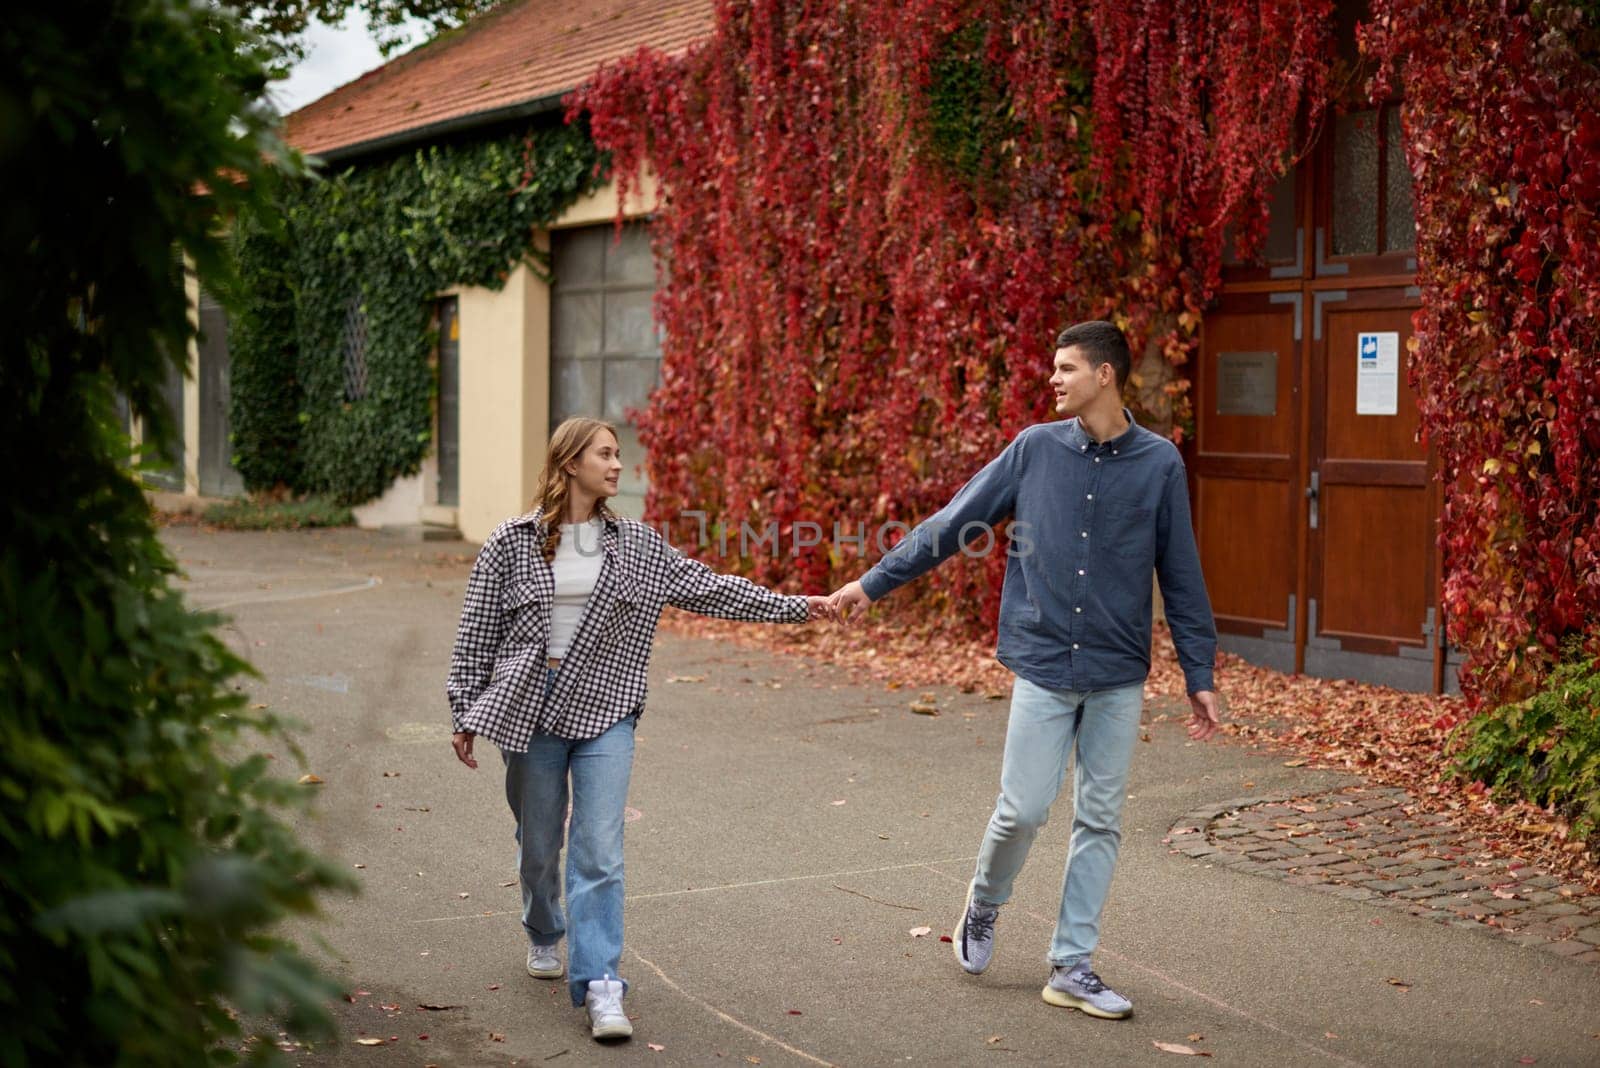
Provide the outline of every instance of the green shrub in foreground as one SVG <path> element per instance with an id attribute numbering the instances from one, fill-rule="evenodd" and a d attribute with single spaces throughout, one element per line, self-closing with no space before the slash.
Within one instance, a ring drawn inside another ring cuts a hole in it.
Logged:
<path id="1" fill-rule="evenodd" d="M 1476 717 L 1461 728 L 1468 740 L 1452 767 L 1457 775 L 1484 783 L 1499 796 L 1515 795 L 1542 806 L 1551 806 L 1572 824 L 1572 836 L 1582 841 L 1600 832 L 1600 659 L 1583 654 L 1575 643 L 1568 645 L 1562 662 L 1535 695 Z"/>
<path id="2" fill-rule="evenodd" d="M 216 617 L 192 614 L 169 580 L 174 566 L 156 538 L 148 502 L 133 478 L 115 396 L 143 419 L 145 445 L 158 454 L 175 442 L 175 420 L 162 399 L 162 383 L 181 366 L 193 329 L 177 265 L 180 251 L 212 292 L 230 292 L 219 223 L 269 184 L 279 149 L 259 100 L 264 84 L 262 57 L 222 7 L 207 0 L 61 0 L 10 8 L 0 46 L 0 290 L 7 295 L 8 328 L 0 338 L 0 460 L 8 478 L 0 522 L 0 995 L 0 1066 L 191 1066 L 237 1059 L 226 1048 L 244 1019 L 266 1019 L 301 1036 L 328 1031 L 331 985 L 276 929 L 285 918 L 313 912 L 319 891 L 347 884 L 345 875 L 301 846 L 285 813 L 301 792 L 273 774 L 262 748 L 293 751 L 279 721 L 248 706 L 236 682 L 250 671 L 212 632 Z"/>

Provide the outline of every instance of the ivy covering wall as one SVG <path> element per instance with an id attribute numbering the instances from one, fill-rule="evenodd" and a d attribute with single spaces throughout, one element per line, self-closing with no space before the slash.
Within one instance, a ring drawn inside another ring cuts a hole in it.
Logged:
<path id="1" fill-rule="evenodd" d="M 1600 25 L 1595 4 L 1472 0 L 1377 0 L 1365 45 L 1388 64 L 1374 91 L 1403 90 L 1402 124 L 1415 185 L 1420 303 L 1410 367 L 1424 434 L 1439 456 L 1446 499 L 1439 533 L 1446 571 L 1442 598 L 1451 640 L 1468 654 L 1462 688 L 1482 705 L 1518 699 L 1537 686 L 1567 644 L 1581 660 L 1600 653 L 1600 217 Z"/>
<path id="2" fill-rule="evenodd" d="M 1317 119 L 1326 95 L 1330 2 L 1275 0 L 1244 6 L 1102 0 L 851 0 L 825 5 L 719 3 L 715 36 L 681 58 L 643 51 L 604 70 L 575 96 L 573 114 L 586 114 L 625 186 L 647 164 L 660 180 L 661 207 L 651 229 L 658 256 L 672 267 L 656 301 L 664 328 L 662 385 L 639 421 L 652 479 L 646 512 L 656 521 L 703 509 L 725 529 L 779 527 L 780 545 L 756 548 L 746 570 L 766 582 L 819 589 L 858 575 L 881 548 L 875 531 L 928 516 L 1023 426 L 1047 417 L 1054 335 L 1074 319 L 1109 318 L 1124 326 L 1145 362 L 1130 391 L 1141 414 L 1182 435 L 1190 413 L 1180 367 L 1196 347 L 1201 311 L 1218 286 L 1224 226 L 1236 223 L 1247 247 L 1260 245 L 1270 183 L 1293 162 L 1297 114 Z M 994 626 L 1004 554 L 951 563 L 903 595 L 920 600 L 921 616 L 950 631 Z M 865 546 L 824 541 L 794 555 L 796 524 L 818 521 L 869 534 Z"/>
<path id="3" fill-rule="evenodd" d="M 400 157 L 282 186 L 269 213 L 240 218 L 236 235 L 243 302 L 230 336 L 235 464 L 251 490 L 280 486 L 357 503 L 376 497 L 397 477 L 415 473 L 431 447 L 433 395 L 431 300 L 455 285 L 499 288 L 519 262 L 545 269 L 545 258 L 533 245 L 533 236 L 596 184 L 598 154 L 582 125 L 551 126 L 471 143 L 436 145 Z"/>

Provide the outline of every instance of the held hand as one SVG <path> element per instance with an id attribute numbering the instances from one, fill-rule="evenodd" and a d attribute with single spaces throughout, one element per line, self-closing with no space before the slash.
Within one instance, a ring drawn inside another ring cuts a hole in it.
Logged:
<path id="1" fill-rule="evenodd" d="M 852 581 L 834 592 L 829 599 L 838 613 L 838 619 L 847 625 L 857 609 L 865 609 L 872 602 L 866 594 L 859 581 Z"/>
<path id="2" fill-rule="evenodd" d="M 1192 714 L 1187 724 L 1189 737 L 1197 741 L 1204 741 L 1210 738 L 1220 724 L 1217 706 L 1217 698 L 1214 691 L 1204 690 L 1189 695 L 1192 710 Z"/>
<path id="3" fill-rule="evenodd" d="M 476 770 L 479 765 L 473 755 L 474 734 L 469 732 L 455 732 L 452 737 L 452 746 L 457 757 L 461 762 L 471 769 Z"/>
<path id="4" fill-rule="evenodd" d="M 808 611 L 808 621 L 829 620 L 837 622 L 840 618 L 837 610 L 830 598 L 821 596 L 806 596 Z"/>

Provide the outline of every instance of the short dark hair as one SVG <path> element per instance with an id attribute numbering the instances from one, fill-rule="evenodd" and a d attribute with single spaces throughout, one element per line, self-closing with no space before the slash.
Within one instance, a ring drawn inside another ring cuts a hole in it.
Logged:
<path id="1" fill-rule="evenodd" d="M 1118 389 L 1123 388 L 1131 371 L 1131 356 L 1126 338 L 1120 329 L 1108 322 L 1099 320 L 1078 323 L 1061 331 L 1056 340 L 1056 350 L 1076 347 L 1082 350 L 1094 369 L 1106 363 L 1111 363 Z"/>

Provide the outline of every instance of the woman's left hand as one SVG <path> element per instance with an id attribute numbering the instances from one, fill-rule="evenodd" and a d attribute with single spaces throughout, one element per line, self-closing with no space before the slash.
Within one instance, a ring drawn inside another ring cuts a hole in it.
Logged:
<path id="1" fill-rule="evenodd" d="M 837 622 L 839 618 L 838 611 L 829 597 L 817 596 L 806 596 L 808 611 L 808 621 L 829 620 Z"/>

